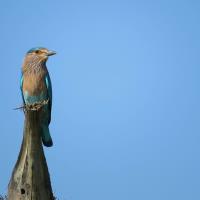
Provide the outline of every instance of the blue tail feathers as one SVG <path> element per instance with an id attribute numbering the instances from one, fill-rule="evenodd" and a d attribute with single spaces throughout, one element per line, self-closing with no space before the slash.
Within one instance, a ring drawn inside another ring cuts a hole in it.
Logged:
<path id="1" fill-rule="evenodd" d="M 48 125 L 42 125 L 41 129 L 42 127 L 42 136 L 41 134 L 42 138 L 42 141 L 44 145 L 44 146 L 49 147 L 53 146 L 53 142 L 51 137 L 50 134 L 49 130 Z"/>

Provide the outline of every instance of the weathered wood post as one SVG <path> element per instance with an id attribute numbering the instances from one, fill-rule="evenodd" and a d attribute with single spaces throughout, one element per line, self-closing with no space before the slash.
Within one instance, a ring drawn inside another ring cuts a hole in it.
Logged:
<path id="1" fill-rule="evenodd" d="M 12 176 L 8 188 L 8 200 L 52 200 L 54 199 L 52 191 L 49 173 L 47 163 L 45 157 L 41 140 L 39 122 L 39 117 L 41 110 L 34 111 L 25 109 L 25 120 L 24 127 L 23 140 L 17 162 L 13 170 Z"/>

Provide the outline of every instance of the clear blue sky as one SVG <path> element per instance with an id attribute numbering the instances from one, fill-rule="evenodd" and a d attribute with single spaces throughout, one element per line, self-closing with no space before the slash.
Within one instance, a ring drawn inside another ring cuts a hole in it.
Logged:
<path id="1" fill-rule="evenodd" d="M 200 30 L 199 26 L 200 16 L 200 2 L 196 0 L 154 0 L 150 1 L 144 0 L 136 1 L 120 0 L 83 1 L 79 0 L 69 1 L 36 1 L 0 1 L 0 30 L 1 81 L 0 88 L 1 94 L 0 139 L 0 193 L 6 193 L 8 183 L 19 152 L 22 139 L 23 121 L 24 117 L 22 112 L 11 110 L 22 103 L 19 86 L 20 69 L 25 52 L 34 46 L 43 46 L 59 52 L 47 62 L 53 85 L 53 105 L 52 122 L 50 127 L 55 147 L 45 149 L 53 187 L 56 196 L 61 200 L 200 200 L 200 194 L 200 65 Z"/>

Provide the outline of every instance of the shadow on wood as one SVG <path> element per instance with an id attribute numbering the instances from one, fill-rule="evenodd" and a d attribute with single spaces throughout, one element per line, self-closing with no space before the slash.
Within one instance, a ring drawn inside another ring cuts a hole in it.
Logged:
<path id="1" fill-rule="evenodd" d="M 28 110 L 30 111 L 25 111 L 25 118 L 24 129 L 23 140 L 17 162 L 14 168 L 11 179 L 9 183 L 8 190 L 8 200 L 52 200 L 54 199 L 51 186 L 50 178 L 46 161 L 41 140 L 40 131 L 39 121 L 39 117 L 40 111 L 32 111 Z"/>

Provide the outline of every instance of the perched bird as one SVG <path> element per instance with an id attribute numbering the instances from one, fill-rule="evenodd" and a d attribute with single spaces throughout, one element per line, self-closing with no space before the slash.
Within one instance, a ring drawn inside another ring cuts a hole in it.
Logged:
<path id="1" fill-rule="evenodd" d="M 47 69 L 46 64 L 47 61 L 49 56 L 56 54 L 56 52 L 48 50 L 48 49 L 41 47 L 36 47 L 38 48 L 33 48 L 29 50 L 25 56 L 25 57 L 22 68 L 22 73 L 20 86 L 24 105 L 28 105 L 41 102 L 43 101 L 47 101 L 47 104 L 43 106 L 42 111 L 42 117 L 40 117 L 41 135 L 43 143 L 45 146 L 49 147 L 53 145 L 52 139 L 50 135 L 49 129 L 49 125 L 51 120 L 52 95 L 52 89 L 50 77 Z"/>

